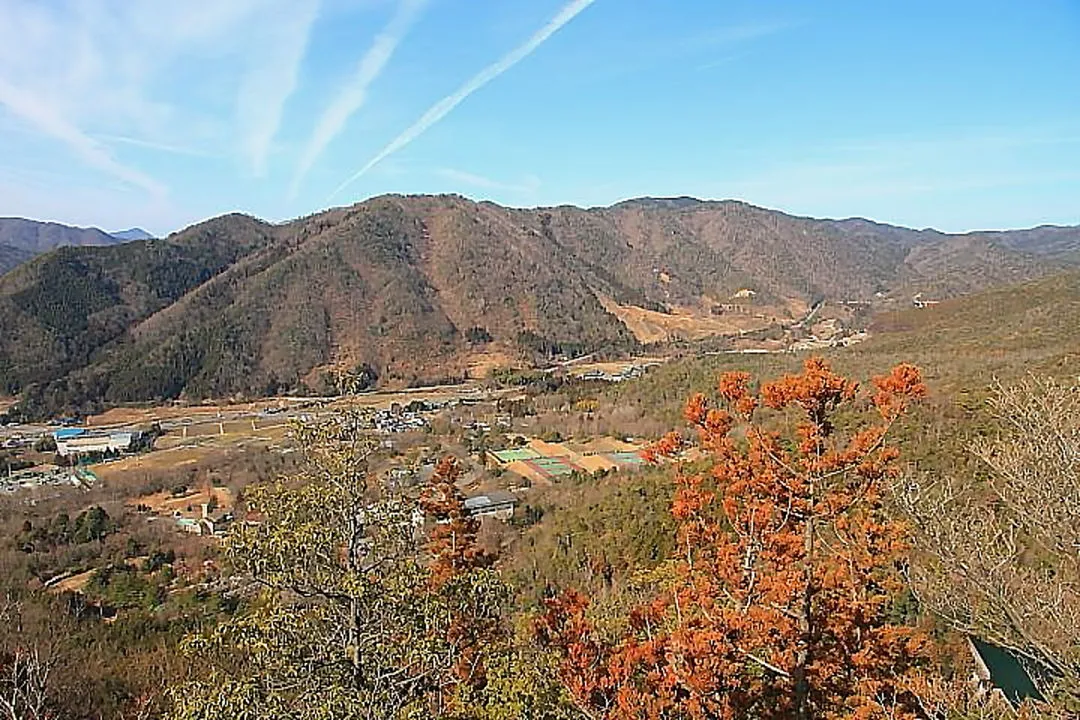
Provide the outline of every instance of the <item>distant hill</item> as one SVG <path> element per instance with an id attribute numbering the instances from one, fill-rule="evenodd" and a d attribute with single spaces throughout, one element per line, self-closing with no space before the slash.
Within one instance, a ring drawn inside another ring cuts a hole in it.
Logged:
<path id="1" fill-rule="evenodd" d="M 0 244 L 8 245 L 35 253 L 43 253 L 61 246 L 90 246 L 115 244 L 118 239 L 96 228 L 80 228 L 49 222 L 42 222 L 20 218 L 0 218 Z"/>
<path id="2" fill-rule="evenodd" d="M 4 244 L 0 244 L 0 276 L 22 263 L 34 257 L 34 253 L 15 246 Z"/>
<path id="3" fill-rule="evenodd" d="M 1029 280 L 1077 265 L 1080 228 L 958 235 L 911 230 L 859 220 L 814 220 L 729 201 L 641 199 L 603 208 L 511 209 L 454 196 L 384 196 L 276 226 L 238 214 L 207 221 L 165 238 L 99 248 L 66 248 L 33 260 L 0 279 L 0 326 L 14 329 L 0 337 L 0 392 L 24 392 L 41 411 L 159 398 L 253 396 L 284 392 L 335 392 L 341 376 L 377 376 L 381 386 L 397 386 L 462 377 L 476 361 L 522 362 L 589 352 L 616 354 L 640 349 L 642 324 L 669 326 L 689 337 L 797 320 L 816 300 L 857 301 L 883 308 L 910 304 L 912 294 L 938 299 Z"/>
<path id="4" fill-rule="evenodd" d="M 1014 383 L 1032 372 L 1075 384 L 1080 356 L 1080 272 L 1074 270 L 1009 286 L 990 289 L 944 301 L 936 306 L 881 312 L 874 318 L 868 341 L 845 348 L 814 350 L 813 354 L 823 355 L 838 371 L 856 378 L 868 378 L 904 361 L 919 365 L 931 390 L 931 404 L 921 409 L 900 433 L 915 442 L 901 444 L 907 454 L 916 444 L 921 450 L 911 459 L 937 467 L 938 462 L 970 458 L 966 445 L 972 437 L 986 429 L 988 420 L 984 401 L 993 382 Z M 636 407 L 668 427 L 680 423 L 685 399 L 694 391 L 712 388 L 720 371 L 745 369 L 758 377 L 772 377 L 797 370 L 809 352 L 763 354 L 723 354 L 682 358 L 651 371 L 642 379 L 611 388 L 608 393 L 614 404 Z"/>
<path id="5" fill-rule="evenodd" d="M 1012 381 L 1030 372 L 1076 379 L 1080 347 L 1080 272 L 1072 271 L 952 299 L 922 310 L 911 309 L 879 314 L 870 329 L 875 339 L 857 350 L 921 362 L 945 378 L 978 376 L 987 383 L 993 378 Z"/>
<path id="6" fill-rule="evenodd" d="M 138 228 L 132 228 L 127 230 L 117 231 L 109 233 L 112 237 L 125 242 L 137 240 L 145 240 L 154 239 L 154 236 L 145 230 Z"/>
<path id="7" fill-rule="evenodd" d="M 49 222 L 42 222 L 20 218 L 0 218 L 0 274 L 4 274 L 13 268 L 37 255 L 65 246 L 93 246 L 108 245 L 124 241 L 120 238 L 115 237 L 96 228 L 80 228 Z"/>

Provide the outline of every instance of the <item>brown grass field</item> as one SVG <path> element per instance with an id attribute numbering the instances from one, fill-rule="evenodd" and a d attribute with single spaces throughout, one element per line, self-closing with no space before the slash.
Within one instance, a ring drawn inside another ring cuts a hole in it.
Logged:
<path id="1" fill-rule="evenodd" d="M 250 421 L 238 421 L 225 424 L 226 435 L 219 434 L 217 422 L 195 425 L 189 428 L 188 435 L 185 439 L 179 430 L 171 432 L 158 438 L 152 452 L 128 457 L 112 462 L 95 465 L 94 470 L 100 479 L 107 483 L 116 483 L 126 478 L 154 476 L 188 468 L 200 469 L 221 464 L 225 456 L 250 446 L 263 448 L 284 443 L 287 438 L 287 426 L 279 423 L 252 431 Z"/>
<path id="2" fill-rule="evenodd" d="M 50 593 L 59 594 L 66 592 L 81 592 L 94 576 L 96 569 L 92 569 L 87 571 L 71 576 L 52 585 L 48 588 Z"/>
<path id="3" fill-rule="evenodd" d="M 673 358 L 667 356 L 642 356 L 627 359 L 601 362 L 590 362 L 570 365 L 567 369 L 570 374 L 576 376 L 596 371 L 612 374 L 617 374 L 628 368 L 637 365 L 643 365 L 664 364 Z"/>
<path id="4" fill-rule="evenodd" d="M 763 330 L 794 319 L 789 308 L 757 307 L 745 313 L 729 312 L 719 315 L 713 315 L 700 308 L 685 306 L 674 307 L 671 313 L 663 313 L 631 305 L 621 305 L 607 297 L 597 296 L 604 309 L 618 317 L 642 344 L 646 344 L 676 340 L 698 340 L 708 337 L 737 335 L 742 332 Z"/>
<path id="5" fill-rule="evenodd" d="M 263 401 L 239 404 L 195 405 L 184 405 L 176 404 L 148 407 L 117 407 L 87 418 L 86 422 L 87 426 L 105 426 L 128 425 L 183 418 L 206 418 L 208 422 L 218 416 L 242 413 L 256 413 L 267 408 L 276 406 L 277 402 L 272 399 Z"/>
<path id="6" fill-rule="evenodd" d="M 520 363 L 520 358 L 503 350 L 486 350 L 488 351 L 473 353 L 467 359 L 468 378 L 487 378 L 493 370 L 499 368 L 512 367 Z"/>
<path id="7" fill-rule="evenodd" d="M 176 497 L 167 491 L 160 492 L 132 499 L 127 503 L 132 506 L 144 505 L 150 508 L 151 512 L 164 516 L 170 516 L 175 512 L 179 512 L 184 515 L 198 515 L 200 511 L 200 506 L 213 500 L 220 510 L 230 510 L 234 508 L 236 499 L 231 491 L 224 487 L 200 488 Z"/>

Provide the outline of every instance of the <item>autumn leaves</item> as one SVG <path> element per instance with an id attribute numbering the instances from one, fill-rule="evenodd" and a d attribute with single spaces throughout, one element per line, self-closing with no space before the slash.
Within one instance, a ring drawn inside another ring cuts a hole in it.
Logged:
<path id="1" fill-rule="evenodd" d="M 595 718 L 672 718 L 917 717 L 918 700 L 906 689 L 905 676 L 927 662 L 927 640 L 914 628 L 890 621 L 889 608 L 902 583 L 899 572 L 906 548 L 904 528 L 884 513 L 882 481 L 895 470 L 896 450 L 884 442 L 890 427 L 925 390 L 916 367 L 902 365 L 875 380 L 865 403 L 857 385 L 832 372 L 821 359 L 809 359 L 802 373 L 761 385 L 756 391 L 747 373 L 726 373 L 719 379 L 715 402 L 698 393 L 688 401 L 684 415 L 697 433 L 693 444 L 710 458 L 707 471 L 678 473 L 671 511 L 677 522 L 677 544 L 666 586 L 625 620 L 621 637 L 602 636 L 589 614 L 589 599 L 572 590 L 551 601 L 538 624 L 538 637 L 559 653 L 561 678 L 580 710 Z M 862 406 L 876 408 L 878 420 L 857 431 L 837 432 L 836 417 Z M 687 445 L 678 434 L 669 434 L 649 451 L 653 459 L 676 454 Z M 801 417 L 793 433 L 775 431 L 790 410 Z"/>

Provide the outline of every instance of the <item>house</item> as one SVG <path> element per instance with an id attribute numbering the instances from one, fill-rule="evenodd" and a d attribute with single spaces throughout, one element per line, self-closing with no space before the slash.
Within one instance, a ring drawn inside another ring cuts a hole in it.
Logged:
<path id="1" fill-rule="evenodd" d="M 510 519 L 513 515 L 519 499 L 509 492 L 497 490 L 485 494 L 465 499 L 465 509 L 467 514 L 472 517 L 494 517 L 504 520 Z"/>
<path id="2" fill-rule="evenodd" d="M 922 293 L 918 293 L 912 297 L 912 302 L 915 307 L 921 309 L 937 305 L 941 301 L 935 300 L 926 300 L 922 299 Z"/>
<path id="3" fill-rule="evenodd" d="M 228 528 L 232 524 L 233 516 L 230 512 L 224 511 L 219 511 L 214 513 L 205 512 L 203 517 L 199 520 L 200 534 L 208 536 L 221 536 Z"/>
<path id="4" fill-rule="evenodd" d="M 128 505 L 154 517 L 170 518 L 177 529 L 188 533 L 206 536 L 221 536 L 234 520 L 232 512 L 235 505 L 235 498 L 229 489 L 224 487 L 213 487 L 208 480 L 202 488 L 176 496 L 167 490 L 128 500 Z"/>
<path id="5" fill-rule="evenodd" d="M 178 529 L 194 534 L 205 536 L 221 536 L 234 520 L 232 513 L 226 510 L 211 511 L 211 503 L 200 503 L 200 517 L 194 518 L 180 510 L 175 510 L 173 516 Z"/>
<path id="6" fill-rule="evenodd" d="M 203 530 L 200 521 L 190 518 L 180 516 L 175 518 L 176 525 L 179 529 L 192 534 L 202 534 Z"/>

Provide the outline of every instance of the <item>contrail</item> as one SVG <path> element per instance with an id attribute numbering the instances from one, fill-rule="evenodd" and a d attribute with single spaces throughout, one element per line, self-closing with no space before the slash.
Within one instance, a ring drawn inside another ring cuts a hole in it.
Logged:
<path id="1" fill-rule="evenodd" d="M 442 119 L 469 96 L 511 68 L 532 53 L 551 36 L 596 0 L 571 0 L 551 21 L 538 31 L 527 41 L 473 77 L 454 93 L 440 100 L 413 124 L 392 141 L 358 171 L 335 189 L 327 198 L 326 202 L 330 201 L 343 190 L 389 156 L 405 147 Z"/>
<path id="2" fill-rule="evenodd" d="M 299 85 L 301 65 L 306 54 L 312 30 L 319 14 L 320 0 L 282 0 L 266 7 L 264 28 L 256 41 L 267 50 L 265 55 L 257 56 L 257 60 L 245 75 L 236 98 L 237 117 L 241 126 L 245 130 L 242 148 L 251 164 L 252 173 L 257 177 L 265 176 L 274 139 L 280 128 L 286 104 Z"/>
<path id="3" fill-rule="evenodd" d="M 7 107 L 9 111 L 31 125 L 40 133 L 63 143 L 86 163 L 131 185 L 142 188 L 152 195 L 161 198 L 167 194 L 167 188 L 160 183 L 135 168 L 120 163 L 103 146 L 66 119 L 64 115 L 26 91 L 7 82 L 4 78 L 0 77 L 0 106 Z"/>
<path id="4" fill-rule="evenodd" d="M 216 158 L 221 156 L 209 151 L 169 144 L 121 135 L 97 134 L 93 138 L 106 143 L 120 143 L 170 154 L 207 158 Z"/>
<path id="5" fill-rule="evenodd" d="M 426 0 L 403 0 L 388 24 L 377 36 L 357 67 L 354 76 L 324 111 L 320 117 L 310 138 L 295 172 L 290 190 L 290 198 L 295 198 L 304 179 L 326 148 L 341 131 L 350 117 L 365 104 L 369 86 L 379 77 L 400 43 L 424 7 Z"/>

